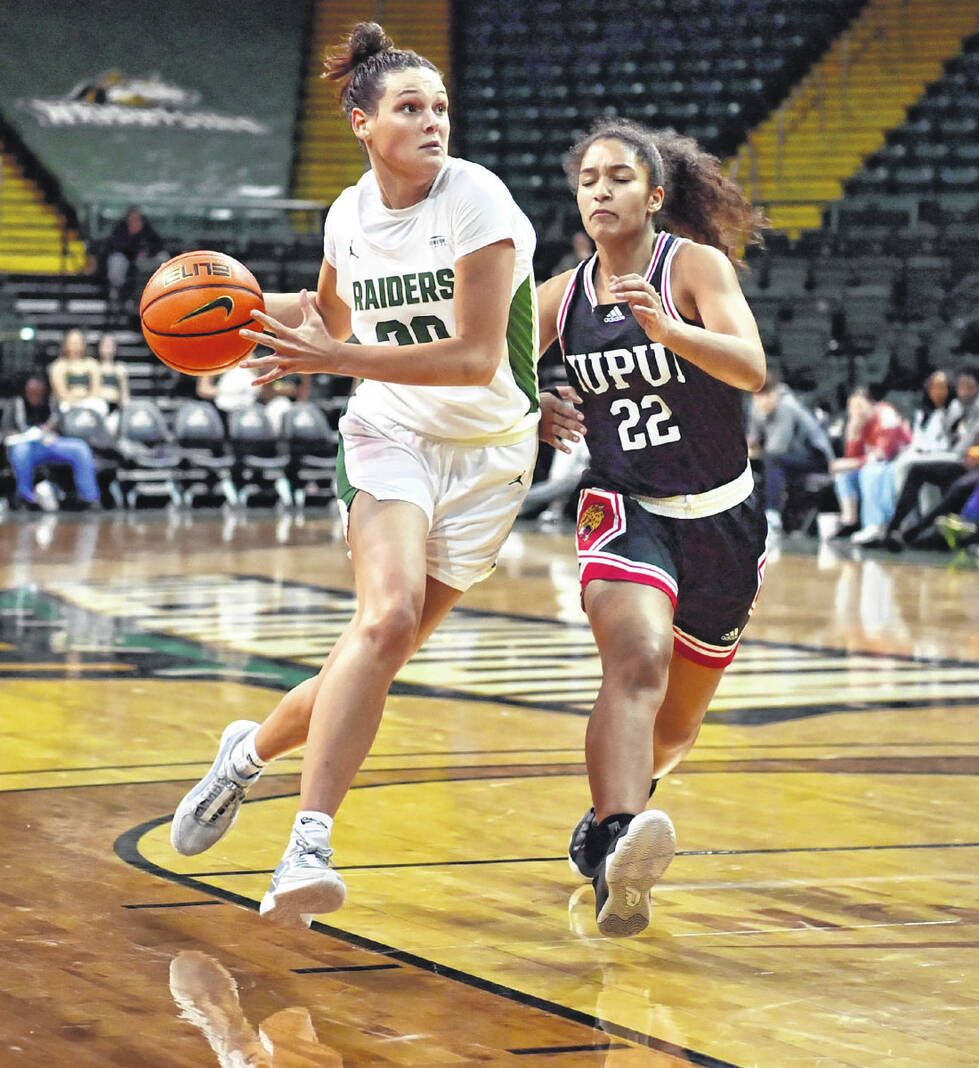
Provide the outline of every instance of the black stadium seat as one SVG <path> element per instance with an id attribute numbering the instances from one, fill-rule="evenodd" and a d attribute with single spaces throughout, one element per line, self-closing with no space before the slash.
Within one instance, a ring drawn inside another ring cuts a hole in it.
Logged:
<path id="1" fill-rule="evenodd" d="M 296 504 L 301 508 L 311 496 L 327 500 L 333 499 L 339 434 L 331 428 L 322 410 L 312 402 L 293 404 L 283 417 L 282 433 L 289 449 L 288 474 Z"/>
<path id="2" fill-rule="evenodd" d="M 233 506 L 238 500 L 232 476 L 236 461 L 228 445 L 223 421 L 214 405 L 206 401 L 186 401 L 177 409 L 174 428 L 175 439 L 189 468 L 184 477 L 183 500 L 190 505 L 200 498 L 221 496 Z"/>
<path id="3" fill-rule="evenodd" d="M 126 504 L 132 509 L 139 498 L 166 499 L 178 506 L 182 501 L 181 480 L 182 453 L 175 442 L 157 405 L 152 401 L 141 399 L 132 401 L 121 409 L 117 441 L 120 462 L 117 476 L 123 491 Z"/>
<path id="4" fill-rule="evenodd" d="M 102 415 L 95 410 L 85 407 L 74 407 L 61 414 L 60 421 L 61 432 L 64 436 L 79 438 L 88 443 L 93 455 L 96 476 L 102 498 L 108 495 L 116 506 L 121 508 L 124 502 L 123 494 L 118 477 L 120 455 L 116 443 L 109 431 Z"/>
<path id="5" fill-rule="evenodd" d="M 235 459 L 234 478 L 238 501 L 244 505 L 256 498 L 277 500 L 286 506 L 292 506 L 292 496 L 286 472 L 290 457 L 280 449 L 279 438 L 266 413 L 258 404 L 232 413 L 229 428 L 229 441 Z"/>

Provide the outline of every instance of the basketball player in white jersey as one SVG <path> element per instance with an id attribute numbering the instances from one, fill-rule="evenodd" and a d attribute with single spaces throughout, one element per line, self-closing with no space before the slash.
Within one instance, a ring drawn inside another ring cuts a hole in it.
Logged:
<path id="1" fill-rule="evenodd" d="M 396 673 L 469 587 L 489 574 L 527 491 L 536 456 L 539 409 L 536 379 L 537 325 L 532 262 L 535 240 L 532 227 L 499 179 L 480 166 L 448 156 L 448 102 L 442 79 L 430 62 L 410 51 L 397 50 L 376 23 L 361 23 L 325 63 L 328 76 L 341 83 L 341 102 L 372 167 L 334 202 L 326 220 L 324 256 L 315 302 L 306 295 L 268 295 L 262 321 L 275 337 L 243 331 L 275 352 L 247 363 L 261 372 L 256 387 L 292 373 L 330 373 L 362 379 L 341 421 L 338 489 L 355 576 L 358 609 L 318 674 L 289 692 L 262 725 L 241 720 L 226 728 L 212 770 L 184 797 L 173 819 L 172 843 L 183 854 L 198 854 L 214 844 L 234 822 L 246 791 L 269 760 L 306 742 L 299 808 L 289 843 L 259 910 L 277 922 L 304 923 L 343 904 L 346 887 L 330 861 L 333 818 L 376 736 L 388 690 Z M 338 341 L 354 335 L 359 345 Z"/>

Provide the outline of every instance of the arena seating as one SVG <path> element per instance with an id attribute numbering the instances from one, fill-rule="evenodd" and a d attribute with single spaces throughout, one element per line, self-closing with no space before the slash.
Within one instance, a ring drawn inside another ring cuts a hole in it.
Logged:
<path id="1" fill-rule="evenodd" d="M 578 218 L 560 164 L 568 146 L 598 114 L 632 115 L 655 126 L 672 125 L 725 156 L 770 112 L 863 6 L 859 0 L 834 0 L 805 10 L 784 0 L 693 0 L 680 10 L 662 0 L 651 0 L 639 21 L 627 0 L 584 0 L 574 6 L 573 24 L 559 0 L 528 0 L 523 4 L 461 0 L 454 23 L 454 151 L 491 166 L 507 183 L 538 228 L 540 276 L 566 251 Z M 928 366 L 956 367 L 973 359 L 968 323 L 974 318 L 975 294 L 968 281 L 979 268 L 974 238 L 979 219 L 979 38 L 976 34 L 887 138 L 887 143 L 847 184 L 845 197 L 827 207 L 823 227 L 791 240 L 784 234 L 770 233 L 766 250 L 751 254 L 743 282 L 772 362 L 817 402 L 835 408 L 850 385 L 862 380 L 903 392 L 917 388 Z M 5 375 L 50 362 L 66 329 L 81 325 L 92 342 L 105 328 L 115 331 L 136 399 L 152 399 L 171 427 L 179 407 L 181 382 L 147 351 L 131 308 L 116 316 L 97 277 L 58 278 L 22 274 L 0 277 L 0 351 Z M 285 228 L 241 230 L 235 219 L 198 219 L 199 229 L 163 229 L 172 252 L 214 243 L 245 261 L 269 291 L 315 286 L 322 250 L 317 226 L 305 235 Z"/>
<path id="2" fill-rule="evenodd" d="M 785 0 L 732 0 L 724 4 L 695 0 L 679 8 L 665 0 L 653 0 L 643 6 L 641 19 L 630 0 L 583 0 L 571 9 L 555 0 L 530 0 L 518 6 L 496 0 L 488 3 L 465 0 L 457 6 L 457 65 L 467 73 L 458 83 L 455 136 L 463 154 L 499 172 L 538 227 L 545 246 L 540 260 L 546 268 L 565 250 L 576 215 L 560 164 L 564 152 L 593 118 L 606 114 L 628 115 L 654 126 L 672 126 L 722 155 L 732 152 L 749 129 L 766 115 L 861 5 L 860 0 L 832 0 L 804 9 Z"/>

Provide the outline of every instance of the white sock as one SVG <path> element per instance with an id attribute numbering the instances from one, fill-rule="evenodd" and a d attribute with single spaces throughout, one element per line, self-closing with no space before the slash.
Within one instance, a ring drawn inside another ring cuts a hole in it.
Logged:
<path id="1" fill-rule="evenodd" d="M 324 812 L 313 810 L 301 810 L 296 815 L 293 827 L 293 835 L 299 834 L 316 845 L 328 845 L 333 825 L 333 818 Z"/>
<path id="2" fill-rule="evenodd" d="M 230 755 L 231 764 L 236 773 L 243 778 L 249 778 L 255 775 L 265 767 L 267 762 L 258 757 L 255 748 L 255 739 L 258 730 L 257 726 L 235 745 Z"/>

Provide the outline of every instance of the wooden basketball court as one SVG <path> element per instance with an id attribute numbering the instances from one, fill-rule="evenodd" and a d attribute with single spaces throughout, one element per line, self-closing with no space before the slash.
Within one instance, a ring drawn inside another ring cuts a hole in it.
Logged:
<path id="1" fill-rule="evenodd" d="M 840 553 L 775 554 L 749 635 L 717 698 L 694 753 L 656 795 L 677 826 L 680 852 L 656 894 L 653 926 L 639 938 L 612 942 L 596 935 L 592 891 L 572 879 L 564 854 L 570 829 L 589 802 L 581 755 L 586 715 L 599 670 L 578 597 L 570 533 L 516 532 L 494 577 L 473 592 L 395 683 L 379 738 L 339 817 L 334 845 L 349 889 L 348 904 L 309 931 L 284 931 L 259 919 L 256 907 L 284 845 L 296 805 L 299 759 L 282 759 L 261 778 L 232 833 L 208 854 L 184 859 L 170 849 L 167 823 L 177 801 L 210 764 L 221 729 L 233 718 L 262 718 L 283 691 L 315 670 L 351 611 L 349 564 L 331 518 L 134 515 L 20 520 L 0 524 L 0 812 L 3 963 L 0 967 L 0 1064 L 37 1066 L 382 1065 L 935 1065 L 978 1063 L 977 718 L 979 714 L 979 573 L 964 560 L 911 561 Z"/>

